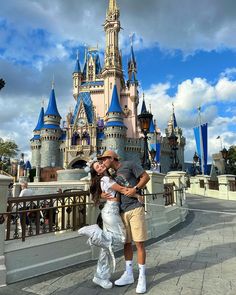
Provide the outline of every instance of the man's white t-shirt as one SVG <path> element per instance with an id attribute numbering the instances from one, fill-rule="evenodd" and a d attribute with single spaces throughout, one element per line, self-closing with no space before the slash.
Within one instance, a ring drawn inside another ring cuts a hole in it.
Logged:
<path id="1" fill-rule="evenodd" d="M 111 189 L 112 185 L 116 184 L 116 182 L 108 176 L 103 176 L 100 181 L 101 187 L 102 192 L 108 193 L 112 196 L 110 197 L 115 197 L 116 193 L 117 192 L 112 189 L 112 187 Z"/>

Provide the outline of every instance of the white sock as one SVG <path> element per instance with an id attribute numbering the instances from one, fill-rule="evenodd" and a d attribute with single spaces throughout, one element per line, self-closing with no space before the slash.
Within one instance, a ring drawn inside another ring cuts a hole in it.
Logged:
<path id="1" fill-rule="evenodd" d="M 145 271 L 146 267 L 144 263 L 144 265 L 138 264 L 139 268 L 139 275 L 141 276 L 145 276 Z"/>
<path id="2" fill-rule="evenodd" d="M 128 274 L 132 274 L 133 272 L 132 260 L 127 260 L 126 263 L 126 271 Z"/>

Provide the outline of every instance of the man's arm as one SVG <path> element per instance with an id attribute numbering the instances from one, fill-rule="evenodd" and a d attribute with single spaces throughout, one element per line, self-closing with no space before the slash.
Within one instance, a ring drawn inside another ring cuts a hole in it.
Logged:
<path id="1" fill-rule="evenodd" d="M 150 178 L 146 171 L 145 171 L 140 175 L 139 180 L 139 181 L 136 185 L 136 186 L 130 189 L 129 192 L 126 193 L 126 195 L 130 197 L 137 193 L 139 189 L 144 188 L 150 179 Z"/>

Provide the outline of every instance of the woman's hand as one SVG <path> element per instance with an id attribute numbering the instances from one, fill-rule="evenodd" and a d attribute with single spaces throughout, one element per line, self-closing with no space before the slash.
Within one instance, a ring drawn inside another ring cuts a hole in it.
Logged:
<path id="1" fill-rule="evenodd" d="M 114 198 L 115 197 L 111 197 L 113 196 L 109 193 L 102 192 L 101 194 L 101 198 L 107 200 L 113 200 Z"/>

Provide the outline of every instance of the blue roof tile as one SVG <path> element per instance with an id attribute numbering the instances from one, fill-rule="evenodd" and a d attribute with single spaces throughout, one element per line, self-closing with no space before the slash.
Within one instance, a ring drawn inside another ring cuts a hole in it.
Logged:
<path id="1" fill-rule="evenodd" d="M 60 117 L 61 119 L 61 117 L 58 111 L 56 101 L 54 88 L 53 90 L 52 88 L 49 100 L 48 107 L 45 113 L 45 116 L 51 115 Z"/>
<path id="2" fill-rule="evenodd" d="M 90 92 L 80 92 L 79 96 L 78 97 L 76 106 L 74 111 L 73 120 L 74 121 L 77 114 L 79 110 L 79 107 L 81 102 L 81 100 L 84 105 L 88 121 L 91 124 L 93 121 L 93 108 L 92 101 L 91 97 Z"/>
<path id="3" fill-rule="evenodd" d="M 34 130 L 35 131 L 40 131 L 44 123 L 44 108 L 42 107 L 39 115 L 38 122 Z"/>
<path id="4" fill-rule="evenodd" d="M 30 141 L 36 140 L 40 140 L 40 135 L 34 135 L 32 139 Z"/>
<path id="5" fill-rule="evenodd" d="M 117 90 L 117 86 L 115 84 L 114 86 L 112 96 L 111 103 L 107 113 L 115 112 L 120 113 L 122 113 L 123 112 L 121 107 L 120 104 Z"/>
<path id="6" fill-rule="evenodd" d="M 109 121 L 111 122 L 107 122 L 105 126 L 108 127 L 126 127 L 127 128 L 123 122 L 119 121 Z"/>

